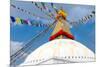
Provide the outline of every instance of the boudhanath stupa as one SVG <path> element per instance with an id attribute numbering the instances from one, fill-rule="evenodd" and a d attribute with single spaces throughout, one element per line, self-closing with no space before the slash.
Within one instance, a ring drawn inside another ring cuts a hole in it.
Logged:
<path id="1" fill-rule="evenodd" d="M 91 62 L 95 61 L 95 56 L 94 52 L 93 52 L 83 44 L 74 40 L 75 39 L 73 35 L 71 34 L 70 29 L 68 22 L 66 22 L 67 13 L 63 10 L 61 10 L 63 9 L 59 10 L 57 15 L 56 17 L 56 21 L 57 19 L 56 25 L 51 35 L 49 41 L 50 39 L 50 41 L 44 44 L 38 48 L 29 55 L 28 56 L 23 63 L 18 66 L 28 66 L 35 65 L 50 64 L 65 63 L 72 63 L 87 62 Z"/>

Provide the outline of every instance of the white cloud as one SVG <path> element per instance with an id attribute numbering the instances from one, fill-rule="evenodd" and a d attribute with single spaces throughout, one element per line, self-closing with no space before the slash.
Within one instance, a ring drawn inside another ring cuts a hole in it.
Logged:
<path id="1" fill-rule="evenodd" d="M 11 47 L 10 45 L 11 52 L 11 56 L 13 54 L 23 47 L 22 44 L 23 46 L 23 42 L 11 41 L 10 43 Z"/>
<path id="2" fill-rule="evenodd" d="M 18 42 L 18 41 L 11 41 L 10 45 L 12 46 L 10 48 L 11 48 L 11 56 L 23 47 L 23 44 L 24 44 L 23 42 Z M 24 55 L 16 59 L 15 57 L 11 59 L 19 60 L 17 62 L 14 63 L 19 63 L 19 61 L 22 62 L 22 60 L 24 60 L 27 57 L 28 53 L 26 53 L 23 51 L 21 53 Z M 14 65 L 12 64 L 12 65 Z M 23 53 L 24 53 L 24 54 Z M 12 67 L 13 67 L 13 66 Z"/>

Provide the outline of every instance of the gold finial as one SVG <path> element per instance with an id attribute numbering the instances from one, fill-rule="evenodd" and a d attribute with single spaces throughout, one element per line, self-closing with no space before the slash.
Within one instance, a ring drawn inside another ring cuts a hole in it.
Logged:
<path id="1" fill-rule="evenodd" d="M 66 13 L 63 9 L 59 9 L 61 10 L 58 10 L 56 18 L 57 18 L 58 21 L 60 18 L 63 18 L 65 21 L 68 14 L 67 15 L 67 11 Z"/>

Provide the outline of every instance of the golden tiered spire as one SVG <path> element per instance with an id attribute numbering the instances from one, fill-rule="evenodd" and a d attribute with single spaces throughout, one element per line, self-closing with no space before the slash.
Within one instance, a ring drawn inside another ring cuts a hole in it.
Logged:
<path id="1" fill-rule="evenodd" d="M 65 38 L 74 39 L 73 35 L 71 34 L 69 25 L 67 21 L 66 22 L 66 18 L 68 14 L 62 9 L 58 11 L 56 17 L 57 22 L 55 27 L 53 31 L 49 40 L 58 39 L 64 39 Z"/>

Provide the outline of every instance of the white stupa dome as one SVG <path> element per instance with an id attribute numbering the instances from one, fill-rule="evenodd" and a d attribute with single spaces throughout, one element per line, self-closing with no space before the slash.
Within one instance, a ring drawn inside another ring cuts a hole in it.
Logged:
<path id="1" fill-rule="evenodd" d="M 45 64 L 50 64 L 63 63 L 67 63 L 82 62 L 91 62 L 95 61 L 95 56 L 93 52 L 82 44 L 74 40 L 66 39 L 57 39 L 52 41 L 51 41 L 41 46 L 31 53 L 26 59 L 20 66 L 36 65 Z"/>

